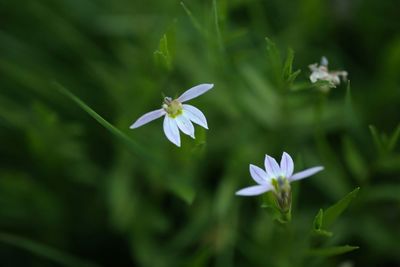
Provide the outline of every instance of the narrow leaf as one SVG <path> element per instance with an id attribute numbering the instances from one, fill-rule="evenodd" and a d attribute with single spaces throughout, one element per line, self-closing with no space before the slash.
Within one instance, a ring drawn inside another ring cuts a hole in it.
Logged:
<path id="1" fill-rule="evenodd" d="M 369 127 L 376 149 L 380 152 L 378 153 L 382 153 L 384 152 L 384 148 L 383 143 L 375 126 L 371 125 L 369 125 Z"/>
<path id="2" fill-rule="evenodd" d="M 345 245 L 343 246 L 336 246 L 324 248 L 314 249 L 310 251 L 309 250 L 309 255 L 315 256 L 326 257 L 334 256 L 346 253 L 360 248 L 357 246 L 353 246 Z"/>
<path id="3" fill-rule="evenodd" d="M 158 50 L 157 49 L 154 53 L 154 57 L 157 63 L 164 66 L 167 70 L 171 70 L 172 66 L 172 58 L 169 49 L 168 43 L 168 39 L 166 34 L 164 34 L 160 40 Z"/>
<path id="4" fill-rule="evenodd" d="M 187 15 L 188 15 L 194 26 L 199 32 L 205 36 L 206 35 L 204 30 L 200 24 L 197 20 L 193 15 L 192 13 L 184 3 L 185 2 L 180 2 L 181 5 L 185 11 Z"/>
<path id="5" fill-rule="evenodd" d="M 400 124 L 399 124 L 394 132 L 390 138 L 388 146 L 388 150 L 392 152 L 395 147 L 400 136 Z"/>
<path id="6" fill-rule="evenodd" d="M 360 188 L 358 187 L 355 189 L 340 200 L 337 203 L 330 207 L 324 212 L 323 217 L 323 222 L 322 224 L 324 228 L 327 228 L 331 226 L 331 225 L 340 215 L 348 206 L 351 202 L 356 196 Z"/>
<path id="7" fill-rule="evenodd" d="M 318 230 L 313 230 L 313 232 L 315 235 L 319 235 L 325 237 L 332 237 L 333 235 L 333 233 L 332 232 L 321 229 L 316 229 Z"/>
<path id="8" fill-rule="evenodd" d="M 294 71 L 296 72 L 291 73 L 289 77 L 287 78 L 287 82 L 290 84 L 294 82 L 294 81 L 301 72 L 300 68 L 299 70 Z"/>
<path id="9" fill-rule="evenodd" d="M 223 51 L 224 49 L 221 33 L 220 29 L 219 20 L 218 9 L 217 5 L 217 1 L 215 0 L 213 0 L 212 5 L 213 5 L 214 21 L 216 30 L 218 45 L 220 50 Z"/>
<path id="10" fill-rule="evenodd" d="M 281 58 L 280 53 L 276 45 L 272 40 L 267 37 L 265 38 L 267 45 L 267 50 L 269 58 L 271 62 L 274 66 L 274 69 L 281 69 Z"/>
<path id="11" fill-rule="evenodd" d="M 321 229 L 322 228 L 323 220 L 323 211 L 324 210 L 320 209 L 314 220 L 313 225 L 313 233 L 316 235 L 318 235 L 326 237 L 331 237 L 333 234 L 334 233 Z"/>
<path id="12" fill-rule="evenodd" d="M 294 53 L 293 49 L 289 48 L 287 52 L 286 59 L 283 68 L 282 75 L 284 79 L 288 78 L 291 75 L 292 71 L 292 66 L 294 58 Z"/>
<path id="13" fill-rule="evenodd" d="M 169 189 L 175 194 L 183 200 L 186 204 L 191 205 L 193 202 L 196 196 L 196 193 L 194 189 L 193 190 L 193 186 L 182 183 L 172 181 L 169 185 Z"/>
<path id="14" fill-rule="evenodd" d="M 316 230 L 317 230 L 321 229 L 323 220 L 323 211 L 324 210 L 320 209 L 314 220 L 313 224 L 313 228 Z"/>
<path id="15" fill-rule="evenodd" d="M 108 130 L 119 140 L 125 144 L 129 147 L 131 151 L 140 156 L 143 156 L 148 159 L 154 157 L 147 153 L 145 149 L 114 126 L 103 118 L 81 100 L 73 94 L 67 89 L 58 83 L 56 82 L 52 84 L 63 94 L 69 98 L 82 109 L 87 112 L 87 113 L 104 127 Z"/>
<path id="16" fill-rule="evenodd" d="M 9 245 L 28 251 L 33 254 L 37 255 L 64 266 L 75 267 L 98 267 L 98 265 L 89 262 L 75 257 L 67 253 L 50 247 L 29 239 L 14 235 L 6 233 L 0 233 L 0 242 Z"/>

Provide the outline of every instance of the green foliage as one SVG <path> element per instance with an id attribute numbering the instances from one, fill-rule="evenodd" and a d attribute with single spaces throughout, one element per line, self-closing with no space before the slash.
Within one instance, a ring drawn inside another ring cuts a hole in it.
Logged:
<path id="1" fill-rule="evenodd" d="M 322 229 L 323 223 L 323 209 L 320 209 L 318 213 L 314 219 L 313 226 L 313 230 L 315 234 L 327 237 L 331 237 L 333 234 L 333 233 Z"/>
<path id="2" fill-rule="evenodd" d="M 400 136 L 400 123 L 393 132 L 391 136 L 387 136 L 387 135 L 383 133 L 379 133 L 375 126 L 369 124 L 369 128 L 376 148 L 378 152 L 382 155 L 386 155 L 394 150 Z"/>
<path id="3" fill-rule="evenodd" d="M 56 265 L 145 266 L 163 267 L 176 266 L 269 266 L 273 267 L 320 266 L 333 267 L 349 261 L 355 266 L 376 266 L 399 265 L 398 240 L 400 155 L 399 151 L 400 61 L 399 19 L 395 1 L 242 1 L 145 1 L 20 1 L 0 2 L 0 14 L 3 26 L 0 31 L 0 205 L 0 226 L 3 232 L 0 250 L 1 266 L 52 266 Z M 283 224 L 275 221 L 283 216 L 272 209 L 260 209 L 260 198 L 235 197 L 235 190 L 254 184 L 248 172 L 249 163 L 263 166 L 262 157 L 267 153 L 277 158 L 283 151 L 289 152 L 295 160 L 295 171 L 322 164 L 326 169 L 316 176 L 293 184 L 291 221 Z M 129 127 L 142 114 L 161 107 L 162 95 L 175 97 L 190 87 L 203 82 L 215 83 L 214 90 L 188 103 L 201 109 L 208 119 L 209 131 L 196 126 L 196 140 L 182 134 L 182 148 L 177 148 L 164 137 L 161 118 L 132 131 Z M 310 83 L 308 65 L 319 61 L 322 55 L 329 59 L 329 70 L 347 70 L 352 83 L 343 83 L 325 94 L 319 89 L 327 83 Z M 357 186 L 362 187 L 350 212 L 342 212 L 356 193 L 349 195 L 329 209 L 320 209 L 340 199 Z M 356 244 L 361 246 L 357 252 L 340 255 L 336 253 L 353 249 L 339 244 Z"/>
<path id="4" fill-rule="evenodd" d="M 157 50 L 155 50 L 153 54 L 156 64 L 157 64 L 169 71 L 173 70 L 173 62 L 175 54 L 176 46 L 175 48 L 176 39 L 176 34 L 175 30 L 176 26 L 176 22 L 171 26 L 170 26 L 166 33 L 162 35 L 162 36 L 159 42 L 159 46 Z"/>
<path id="5" fill-rule="evenodd" d="M 324 229 L 329 229 L 336 220 L 343 212 L 357 195 L 360 188 L 356 188 L 351 192 L 341 199 L 336 203 L 325 210 L 321 209 L 319 211 L 315 217 L 313 223 L 313 234 L 317 236 L 328 237 L 332 237 L 333 233 Z M 338 246 L 330 247 L 314 248 L 310 250 L 309 254 L 313 256 L 323 256 L 321 257 L 333 256 L 346 253 L 359 248 L 354 246 L 347 246 Z"/>
<path id="6" fill-rule="evenodd" d="M 301 70 L 297 70 L 293 72 L 294 51 L 290 47 L 287 51 L 285 60 L 283 62 L 281 54 L 276 44 L 267 37 L 265 38 L 267 45 L 267 50 L 268 62 L 271 69 L 271 73 L 273 73 L 272 79 L 275 83 L 278 88 L 286 90 L 292 87 L 296 77 L 300 74 Z"/>
<path id="7" fill-rule="evenodd" d="M 358 192 L 360 188 L 357 188 L 348 194 L 343 198 L 333 205 L 326 209 L 323 215 L 323 221 L 322 226 L 328 228 L 332 225 L 335 221 L 343 212 L 357 195 Z"/>
<path id="8" fill-rule="evenodd" d="M 194 16 L 190 10 L 186 5 L 184 2 L 180 2 L 180 3 L 187 15 L 190 19 L 193 25 L 198 31 L 204 35 L 206 34 L 204 29 L 198 21 Z M 215 8 L 214 9 L 215 11 Z"/>
<path id="9" fill-rule="evenodd" d="M 329 257 L 338 255 L 346 253 L 359 249 L 359 247 L 355 246 L 343 245 L 345 246 L 338 246 L 330 247 L 315 249 L 310 251 L 309 254 L 313 256 L 324 257 Z"/>
<path id="10" fill-rule="evenodd" d="M 162 65 L 169 70 L 172 68 L 172 59 L 171 55 L 169 51 L 167 35 L 165 33 L 160 40 L 159 49 L 154 52 L 154 56 L 157 63 Z"/>
<path id="11" fill-rule="evenodd" d="M 129 148 L 135 153 L 145 157 L 149 157 L 149 155 L 144 148 L 140 147 L 141 146 L 128 137 L 122 132 L 103 118 L 97 113 L 82 101 L 61 85 L 55 82 L 54 86 L 62 93 L 69 98 L 92 117 L 99 123 L 108 130 L 116 137 L 124 143 Z"/>
<path id="12" fill-rule="evenodd" d="M 357 195 L 360 188 L 356 188 L 336 203 L 325 210 L 320 209 L 314 219 L 313 225 L 313 229 L 314 233 L 324 236 L 330 237 L 334 234 L 330 232 L 323 229 L 329 229 L 336 220 L 343 212 Z"/>

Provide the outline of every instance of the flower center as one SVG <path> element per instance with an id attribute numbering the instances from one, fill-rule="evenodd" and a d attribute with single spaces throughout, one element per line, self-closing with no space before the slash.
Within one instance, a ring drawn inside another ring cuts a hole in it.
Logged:
<path id="1" fill-rule="evenodd" d="M 290 184 L 287 178 L 282 176 L 278 176 L 280 177 L 274 178 L 272 180 L 272 184 L 276 192 L 287 191 L 289 189 L 290 191 Z"/>
<path id="2" fill-rule="evenodd" d="M 275 190 L 273 191 L 274 193 L 276 202 L 281 212 L 286 212 L 290 211 L 291 205 L 291 189 L 289 180 L 286 177 L 280 176 L 279 177 L 272 179 L 272 184 Z"/>
<path id="3" fill-rule="evenodd" d="M 182 106 L 182 105 L 177 99 L 173 100 L 169 97 L 165 97 L 162 107 L 167 113 L 169 117 L 174 118 L 182 114 L 183 107 Z"/>

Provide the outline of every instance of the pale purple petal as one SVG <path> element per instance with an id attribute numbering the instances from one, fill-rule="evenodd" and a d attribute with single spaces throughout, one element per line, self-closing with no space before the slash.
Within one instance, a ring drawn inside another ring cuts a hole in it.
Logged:
<path id="1" fill-rule="evenodd" d="M 130 126 L 131 129 L 133 129 L 137 128 L 154 120 L 157 119 L 166 114 L 166 113 L 163 109 L 159 109 L 147 113 L 142 116 L 138 119 L 137 119 L 135 123 Z"/>
<path id="2" fill-rule="evenodd" d="M 313 167 L 302 171 L 294 174 L 294 175 L 288 178 L 290 182 L 306 178 L 315 174 L 323 170 L 325 168 L 321 166 L 316 166 L 318 167 Z"/>
<path id="3" fill-rule="evenodd" d="M 268 155 L 266 155 L 265 160 L 265 165 L 266 171 L 270 179 L 271 178 L 276 178 L 280 176 L 281 175 L 281 171 L 279 166 L 275 159 L 271 157 Z"/>
<path id="4" fill-rule="evenodd" d="M 321 59 L 320 65 L 323 66 L 328 66 L 328 60 L 324 55 Z"/>
<path id="5" fill-rule="evenodd" d="M 284 177 L 290 177 L 293 173 L 294 168 L 294 164 L 292 159 L 290 155 L 288 153 L 284 152 L 283 153 L 280 164 L 280 168 L 282 173 Z"/>
<path id="6" fill-rule="evenodd" d="M 164 132 L 167 138 L 173 143 L 179 147 L 180 147 L 181 142 L 180 141 L 180 137 L 178 127 L 176 121 L 168 116 L 165 116 L 163 127 L 164 128 Z"/>
<path id="7" fill-rule="evenodd" d="M 253 186 L 245 188 L 240 190 L 235 193 L 236 195 L 245 196 L 254 196 L 259 195 L 266 192 L 271 190 L 272 188 L 272 186 L 266 185 L 255 185 L 257 186 Z"/>
<path id="8" fill-rule="evenodd" d="M 195 138 L 194 133 L 194 127 L 190 120 L 184 116 L 182 115 L 175 118 L 176 123 L 180 130 L 187 135 L 191 136 L 193 139 Z"/>
<path id="9" fill-rule="evenodd" d="M 189 89 L 181 95 L 178 99 L 178 101 L 183 102 L 190 100 L 202 94 L 203 94 L 209 90 L 213 87 L 213 84 L 200 84 Z"/>
<path id="10" fill-rule="evenodd" d="M 183 115 L 185 116 L 193 122 L 207 129 L 208 129 L 207 121 L 204 115 L 200 110 L 193 106 L 185 104 L 183 104 Z"/>
<path id="11" fill-rule="evenodd" d="M 250 164 L 250 168 L 249 166 L 251 176 L 258 184 L 263 185 L 264 185 L 270 182 L 270 180 L 266 172 L 262 169 L 254 165 Z"/>

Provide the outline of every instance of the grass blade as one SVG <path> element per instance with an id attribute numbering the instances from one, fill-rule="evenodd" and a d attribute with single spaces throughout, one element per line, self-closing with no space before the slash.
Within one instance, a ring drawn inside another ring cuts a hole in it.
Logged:
<path id="1" fill-rule="evenodd" d="M 213 0 L 213 4 L 214 18 L 215 25 L 217 37 L 219 47 L 222 52 L 224 50 L 223 41 L 222 43 L 222 38 L 220 30 L 219 19 L 217 5 L 216 0 Z"/>
<path id="2" fill-rule="evenodd" d="M 189 17 L 192 22 L 194 26 L 202 35 L 206 36 L 204 29 L 202 27 L 195 17 L 194 17 L 192 13 L 187 7 L 184 3 L 185 2 L 180 2 L 181 5 Z"/>
<path id="3" fill-rule="evenodd" d="M 133 151 L 136 155 L 144 157 L 148 160 L 155 157 L 146 152 L 146 150 L 133 140 L 102 117 L 87 105 L 81 100 L 60 84 L 54 81 L 54 86 L 63 94 L 76 103 L 79 107 L 85 111 L 93 118 L 104 127 L 108 130 L 123 143 L 129 147 L 131 151 Z"/>

